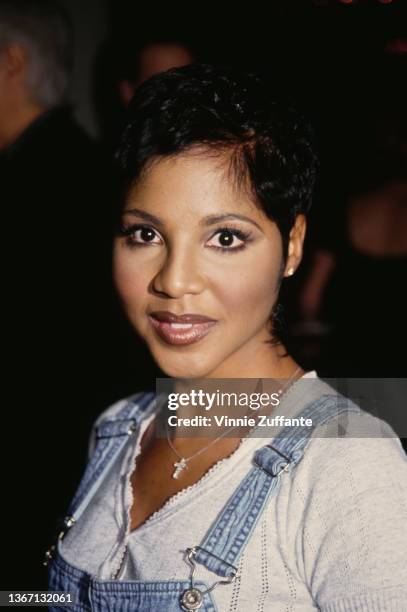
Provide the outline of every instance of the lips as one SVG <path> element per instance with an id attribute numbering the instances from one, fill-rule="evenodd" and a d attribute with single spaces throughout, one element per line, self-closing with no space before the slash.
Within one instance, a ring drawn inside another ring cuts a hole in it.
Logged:
<path id="1" fill-rule="evenodd" d="M 176 345 L 186 345 L 194 343 L 206 336 L 216 324 L 217 321 L 208 317 L 201 315 L 189 313 L 182 315 L 176 315 L 168 311 L 157 311 L 149 314 L 149 320 L 159 337 L 169 344 Z"/>
<path id="2" fill-rule="evenodd" d="M 171 323 L 201 323 L 214 322 L 215 320 L 205 316 L 196 314 L 191 314 L 189 313 L 181 315 L 176 315 L 168 311 L 158 311 L 150 313 L 150 315 L 160 321 Z"/>

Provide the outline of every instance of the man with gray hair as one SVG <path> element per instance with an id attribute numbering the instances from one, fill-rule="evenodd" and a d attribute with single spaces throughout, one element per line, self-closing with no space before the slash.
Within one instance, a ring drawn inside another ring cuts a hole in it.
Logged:
<path id="1" fill-rule="evenodd" d="M 53 2 L 44 0 L 0 0 L 0 150 L 7 149 L 32 122 L 46 111 L 67 102 L 73 55 L 73 37 L 72 26 L 66 13 Z"/>
<path id="2" fill-rule="evenodd" d="M 109 329 L 110 261 L 108 226 L 110 198 L 109 168 L 97 146 L 74 120 L 68 97 L 72 60 L 72 30 L 68 17 L 50 0 L 0 0 L 0 196 L 3 256 L 2 295 L 6 310 L 3 321 L 10 334 L 1 342 L 8 374 L 3 377 L 3 414 L 3 431 L 19 431 L 17 455 L 10 436 L 3 437 L 3 449 L 15 459 L 8 484 L 11 498 L 9 524 L 13 525 L 1 542 L 10 535 L 10 558 L 24 546 L 24 533 L 17 527 L 26 523 L 28 504 L 35 528 L 31 529 L 23 563 L 11 560 L 10 571 L 18 572 L 23 586 L 34 580 L 39 584 L 42 571 L 38 561 L 49 538 L 49 530 L 65 504 L 57 487 L 40 498 L 39 492 L 48 491 L 49 466 L 59 452 L 68 474 L 72 464 L 72 481 L 65 486 L 74 487 L 81 457 L 73 451 L 78 436 L 68 419 L 57 427 L 58 415 L 80 412 L 85 420 L 108 402 L 105 396 L 110 378 L 106 375 L 109 347 L 102 329 Z M 23 422 L 14 404 L 20 399 L 25 406 Z"/>

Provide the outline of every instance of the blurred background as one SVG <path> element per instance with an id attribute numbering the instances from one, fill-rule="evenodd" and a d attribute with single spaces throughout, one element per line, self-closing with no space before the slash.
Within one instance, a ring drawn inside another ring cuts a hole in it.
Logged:
<path id="1" fill-rule="evenodd" d="M 5 219 L 3 296 L 6 308 L 5 331 L 13 332 L 3 346 L 9 368 L 4 383 L 7 400 L 3 406 L 4 539 L 7 554 L 1 589 L 44 589 L 47 575 L 42 563 L 43 554 L 53 539 L 57 517 L 63 516 L 83 470 L 90 427 L 97 414 L 115 400 L 142 389 L 153 388 L 159 373 L 121 314 L 110 280 L 109 225 L 114 192 L 110 161 L 124 122 L 128 103 L 139 83 L 157 72 L 196 61 L 230 64 L 271 74 L 277 88 L 293 95 L 315 125 L 321 163 L 313 209 L 310 215 L 303 264 L 283 287 L 279 328 L 282 338 L 304 369 L 315 369 L 323 377 L 405 378 L 407 245 L 406 14 L 403 0 L 313 0 L 275 2 L 265 8 L 257 2 L 242 10 L 200 5 L 156 7 L 115 0 L 64 0 L 59 3 L 0 0 L 0 198 Z"/>

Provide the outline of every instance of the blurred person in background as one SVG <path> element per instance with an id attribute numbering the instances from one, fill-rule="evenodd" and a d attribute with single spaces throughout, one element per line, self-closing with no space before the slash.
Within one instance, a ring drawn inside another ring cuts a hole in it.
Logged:
<path id="1" fill-rule="evenodd" d="M 69 97 L 69 89 L 72 71 L 73 43 L 72 24 L 62 8 L 50 0 L 0 0 L 0 194 L 3 212 L 13 228 L 13 242 L 19 235 L 21 241 L 16 260 L 24 262 L 16 276 L 14 267 L 10 279 L 13 295 L 13 308 L 24 308 L 25 318 L 19 320 L 26 350 L 40 340 L 43 348 L 43 370 L 54 375 L 47 380 L 47 385 L 55 384 L 56 389 L 68 375 L 71 382 L 72 370 L 80 368 L 80 352 L 88 371 L 96 349 L 91 331 L 98 292 L 103 291 L 103 282 L 109 266 L 105 253 L 108 234 L 109 193 L 110 183 L 106 172 L 107 166 L 96 145 L 74 119 Z M 98 227 L 94 226 L 94 206 L 98 208 Z M 67 358 L 70 348 L 76 353 L 75 362 Z M 95 276 L 94 271 L 96 262 L 99 273 Z"/>
<path id="2" fill-rule="evenodd" d="M 311 322 L 324 321 L 329 323 L 331 330 L 320 356 L 325 375 L 350 377 L 403 377 L 406 373 L 403 351 L 407 339 L 405 315 L 407 311 L 407 298 L 404 286 L 407 270 L 407 129 L 401 98 L 389 91 L 383 91 L 383 95 L 366 99 L 363 115 L 356 113 L 349 127 L 353 145 L 347 149 L 336 169 L 336 179 L 332 174 L 322 197 L 321 209 L 326 208 L 327 201 L 331 203 L 330 211 L 315 229 L 315 249 L 308 275 L 300 293 L 300 308 L 303 321 Z"/>
<path id="3" fill-rule="evenodd" d="M 67 16 L 51 2 L 19 0 L 8 1 L 2 0 L 0 4 L 0 151 L 8 150 L 8 157 L 14 156 L 15 150 L 20 150 L 20 143 L 16 143 L 27 129 L 46 113 L 50 115 L 52 110 L 66 104 L 68 99 L 68 90 L 72 67 L 72 28 Z"/>
<path id="4" fill-rule="evenodd" d="M 21 525 L 26 523 L 26 499 L 38 499 L 39 491 L 46 492 L 49 475 L 49 461 L 65 446 L 80 445 L 80 438 L 68 418 L 61 422 L 61 410 L 76 413 L 85 424 L 102 401 L 106 401 L 106 387 L 94 384 L 96 379 L 104 380 L 108 340 L 99 341 L 101 325 L 109 333 L 108 319 L 109 261 L 107 254 L 110 180 L 106 165 L 97 146 L 74 120 L 69 97 L 73 51 L 73 32 L 69 18 L 59 6 L 48 0 L 0 0 L 0 194 L 4 233 L 3 241 L 4 255 L 3 296 L 7 305 L 5 325 L 12 332 L 10 342 L 4 345 L 9 370 L 5 378 L 10 394 L 5 417 L 11 423 L 6 431 L 19 432 L 22 455 L 13 460 L 21 460 L 23 473 L 29 460 L 31 478 L 16 478 L 17 468 L 10 470 L 9 492 L 12 499 L 12 520 Z M 53 492 L 29 510 L 31 519 L 36 528 L 26 549 L 25 567 L 30 568 L 30 555 L 36 555 L 35 537 L 42 541 L 51 524 L 49 519 L 65 500 Z M 70 464 L 66 477 L 75 480 L 75 462 L 82 459 L 67 451 L 65 461 Z M 58 423 L 64 434 L 56 443 L 49 440 L 49 429 Z M 13 538 L 13 551 L 20 550 Z M 41 567 L 37 558 L 32 567 Z M 35 571 L 26 571 L 35 580 Z M 2 450 L 10 452 L 6 443 Z"/>
<path id="5" fill-rule="evenodd" d="M 153 75 L 167 70 L 174 67 L 181 67 L 195 61 L 196 53 L 191 43 L 183 32 L 177 32 L 173 23 L 162 30 L 154 23 L 154 30 L 150 32 L 135 31 L 125 37 L 122 32 L 120 41 L 114 38 L 106 43 L 100 54 L 95 67 L 96 76 L 95 80 L 94 97 L 96 111 L 99 118 L 99 126 L 103 141 L 109 153 L 115 150 L 118 144 L 119 138 L 126 121 L 127 107 L 137 88 L 142 83 Z"/>
<path id="6" fill-rule="evenodd" d="M 24 328 L 24 339 L 40 340 L 47 353 L 43 366 L 54 367 L 64 378 L 78 362 L 69 361 L 68 369 L 64 368 L 68 348 L 74 348 L 78 360 L 78 346 L 84 351 L 94 314 L 89 310 L 102 286 L 99 282 L 108 269 L 100 265 L 108 237 L 108 225 L 103 222 L 94 228 L 94 206 L 98 207 L 99 219 L 108 218 L 107 188 L 111 186 L 105 171 L 107 167 L 97 145 L 75 121 L 69 95 L 72 70 L 73 44 L 72 24 L 64 10 L 51 0 L 0 0 L 0 194 L 3 212 L 13 226 L 13 242 L 20 235 L 21 244 L 15 259 L 24 260 L 20 279 L 13 273 L 10 279 L 16 296 L 21 296 L 21 300 L 14 300 L 13 308 L 24 308 L 26 319 L 19 321 Z M 95 263 L 99 272 L 96 282 L 94 273 Z M 29 295 L 29 309 L 24 301 Z"/>
<path id="7" fill-rule="evenodd" d="M 193 62 L 193 56 L 191 51 L 182 44 L 175 41 L 157 40 L 157 41 L 145 44 L 140 50 L 137 57 L 133 57 L 133 65 L 129 64 L 126 71 L 119 80 L 118 84 L 120 96 L 123 104 L 127 107 L 137 87 L 146 80 L 155 74 L 162 72 L 174 67 L 181 67 Z"/>

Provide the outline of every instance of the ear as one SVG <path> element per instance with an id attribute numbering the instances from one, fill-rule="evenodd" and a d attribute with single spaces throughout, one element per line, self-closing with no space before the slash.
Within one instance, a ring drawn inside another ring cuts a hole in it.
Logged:
<path id="1" fill-rule="evenodd" d="M 23 45 L 16 43 L 11 43 L 5 47 L 2 53 L 2 62 L 5 73 L 9 80 L 16 79 L 24 79 L 26 73 L 28 61 L 27 53 Z"/>
<path id="2" fill-rule="evenodd" d="M 118 87 L 119 95 L 121 100 L 126 107 L 128 106 L 135 92 L 135 88 L 134 84 L 127 80 L 119 80 Z"/>
<path id="3" fill-rule="evenodd" d="M 303 253 L 303 246 L 306 230 L 306 218 L 304 214 L 298 214 L 295 220 L 295 222 L 290 232 L 287 261 L 286 263 L 284 275 L 285 277 L 293 275 L 298 267 L 301 261 Z"/>

